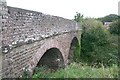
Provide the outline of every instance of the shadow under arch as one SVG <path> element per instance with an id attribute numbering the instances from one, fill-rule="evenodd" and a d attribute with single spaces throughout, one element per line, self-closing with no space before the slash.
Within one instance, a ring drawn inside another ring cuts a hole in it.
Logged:
<path id="1" fill-rule="evenodd" d="M 68 60 L 68 64 L 70 64 L 70 63 L 75 61 L 76 63 L 80 57 L 80 46 L 79 41 L 77 37 L 74 37 L 71 42 L 70 48 L 69 51 Z"/>
<path id="2" fill-rule="evenodd" d="M 64 60 L 62 54 L 59 49 L 55 48 L 51 48 L 47 50 L 41 58 L 37 64 L 36 68 L 37 67 L 47 66 L 50 70 L 51 69 L 56 70 L 60 68 L 64 68 L 65 67 L 64 62 Z"/>

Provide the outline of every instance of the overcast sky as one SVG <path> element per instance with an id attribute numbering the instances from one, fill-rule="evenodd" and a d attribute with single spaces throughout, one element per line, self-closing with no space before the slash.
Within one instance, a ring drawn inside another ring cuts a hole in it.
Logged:
<path id="1" fill-rule="evenodd" d="M 92 17 L 96 18 L 99 17 L 103 17 L 109 14 L 118 14 L 118 3 L 120 0 L 5 0 L 7 1 L 7 5 L 9 6 L 21 8 L 40 12 L 47 14 L 58 16 L 70 19 L 73 19 L 75 14 L 77 13 L 75 12 L 79 12 L 81 13 L 86 17 Z"/>

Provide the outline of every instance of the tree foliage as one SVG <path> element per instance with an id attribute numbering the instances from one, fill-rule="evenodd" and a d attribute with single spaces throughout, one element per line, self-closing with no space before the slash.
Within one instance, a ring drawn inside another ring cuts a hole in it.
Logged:
<path id="1" fill-rule="evenodd" d="M 119 16 L 115 14 L 110 14 L 104 17 L 100 18 L 97 19 L 104 23 L 105 22 L 112 22 L 118 19 Z"/>
<path id="2" fill-rule="evenodd" d="M 110 27 L 109 30 L 111 34 L 117 34 L 118 36 L 120 28 L 119 24 L 120 24 L 118 20 L 114 21 L 109 27 Z"/>
<path id="3" fill-rule="evenodd" d="M 94 27 L 98 27 L 103 26 L 102 22 L 99 21 L 94 19 L 95 18 L 88 18 L 84 19 L 82 24 L 83 32 L 90 29 Z"/>
<path id="4" fill-rule="evenodd" d="M 82 14 L 82 17 L 80 13 L 77 13 L 74 20 L 80 23 L 82 27 L 83 31 L 82 29 L 81 42 L 81 49 L 80 58 L 81 60 L 86 62 L 91 65 L 95 65 L 96 64 L 97 66 L 101 66 L 102 63 L 105 66 L 109 66 L 113 64 L 117 64 L 118 56 L 117 58 L 118 54 L 118 46 L 116 45 L 117 41 L 118 40 L 113 39 L 112 35 L 110 34 L 108 30 L 105 29 L 102 22 L 109 21 L 113 21 L 119 18 L 117 17 L 119 16 L 112 14 L 108 15 L 103 18 L 93 19 L 95 18 L 86 18 L 84 19 Z"/>
<path id="5" fill-rule="evenodd" d="M 116 47 L 111 44 L 110 36 L 108 31 L 104 30 L 104 28 L 100 27 L 92 27 L 92 28 L 86 31 L 82 34 L 81 53 L 81 58 L 86 61 L 90 63 L 91 64 L 97 63 L 95 64 L 99 65 L 97 64 L 111 65 L 112 63 L 116 63 L 117 61 L 117 52 L 113 52 L 116 51 L 112 49 Z"/>
<path id="6" fill-rule="evenodd" d="M 83 15 L 80 13 L 76 12 L 76 16 L 75 14 L 74 19 L 76 22 L 82 22 L 83 20 Z"/>

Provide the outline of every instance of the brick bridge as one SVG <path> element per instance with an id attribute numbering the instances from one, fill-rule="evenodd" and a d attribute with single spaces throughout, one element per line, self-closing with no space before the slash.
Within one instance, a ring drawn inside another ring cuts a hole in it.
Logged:
<path id="1" fill-rule="evenodd" d="M 79 24 L 72 20 L 65 19 L 60 17 L 48 15 L 38 12 L 16 8 L 8 6 L 7 5 L 6 1 L 2 0 L 0 0 L 0 39 L 1 43 L 0 50 L 0 66 L 0 75 L 4 78 L 11 78 L 20 77 L 23 73 L 26 70 L 30 72 L 32 74 L 36 66 L 46 65 L 51 68 L 56 68 L 63 67 L 63 68 L 72 60 L 73 50 L 74 49 L 76 44 L 79 44 L 80 46 L 81 29 L 79 25 Z"/>

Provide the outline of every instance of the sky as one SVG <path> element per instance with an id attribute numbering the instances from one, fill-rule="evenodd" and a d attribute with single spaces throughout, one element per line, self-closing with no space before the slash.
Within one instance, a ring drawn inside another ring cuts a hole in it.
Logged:
<path id="1" fill-rule="evenodd" d="M 12 7 L 16 7 L 25 9 L 30 10 L 41 12 L 45 14 L 49 14 L 51 15 L 58 16 L 69 19 L 74 19 L 74 14 L 75 16 L 76 12 L 78 12 L 84 15 L 84 17 L 89 17 L 94 18 L 103 17 L 110 14 L 118 14 L 118 3 L 120 0 L 5 0 L 7 1 L 7 5 Z"/>

